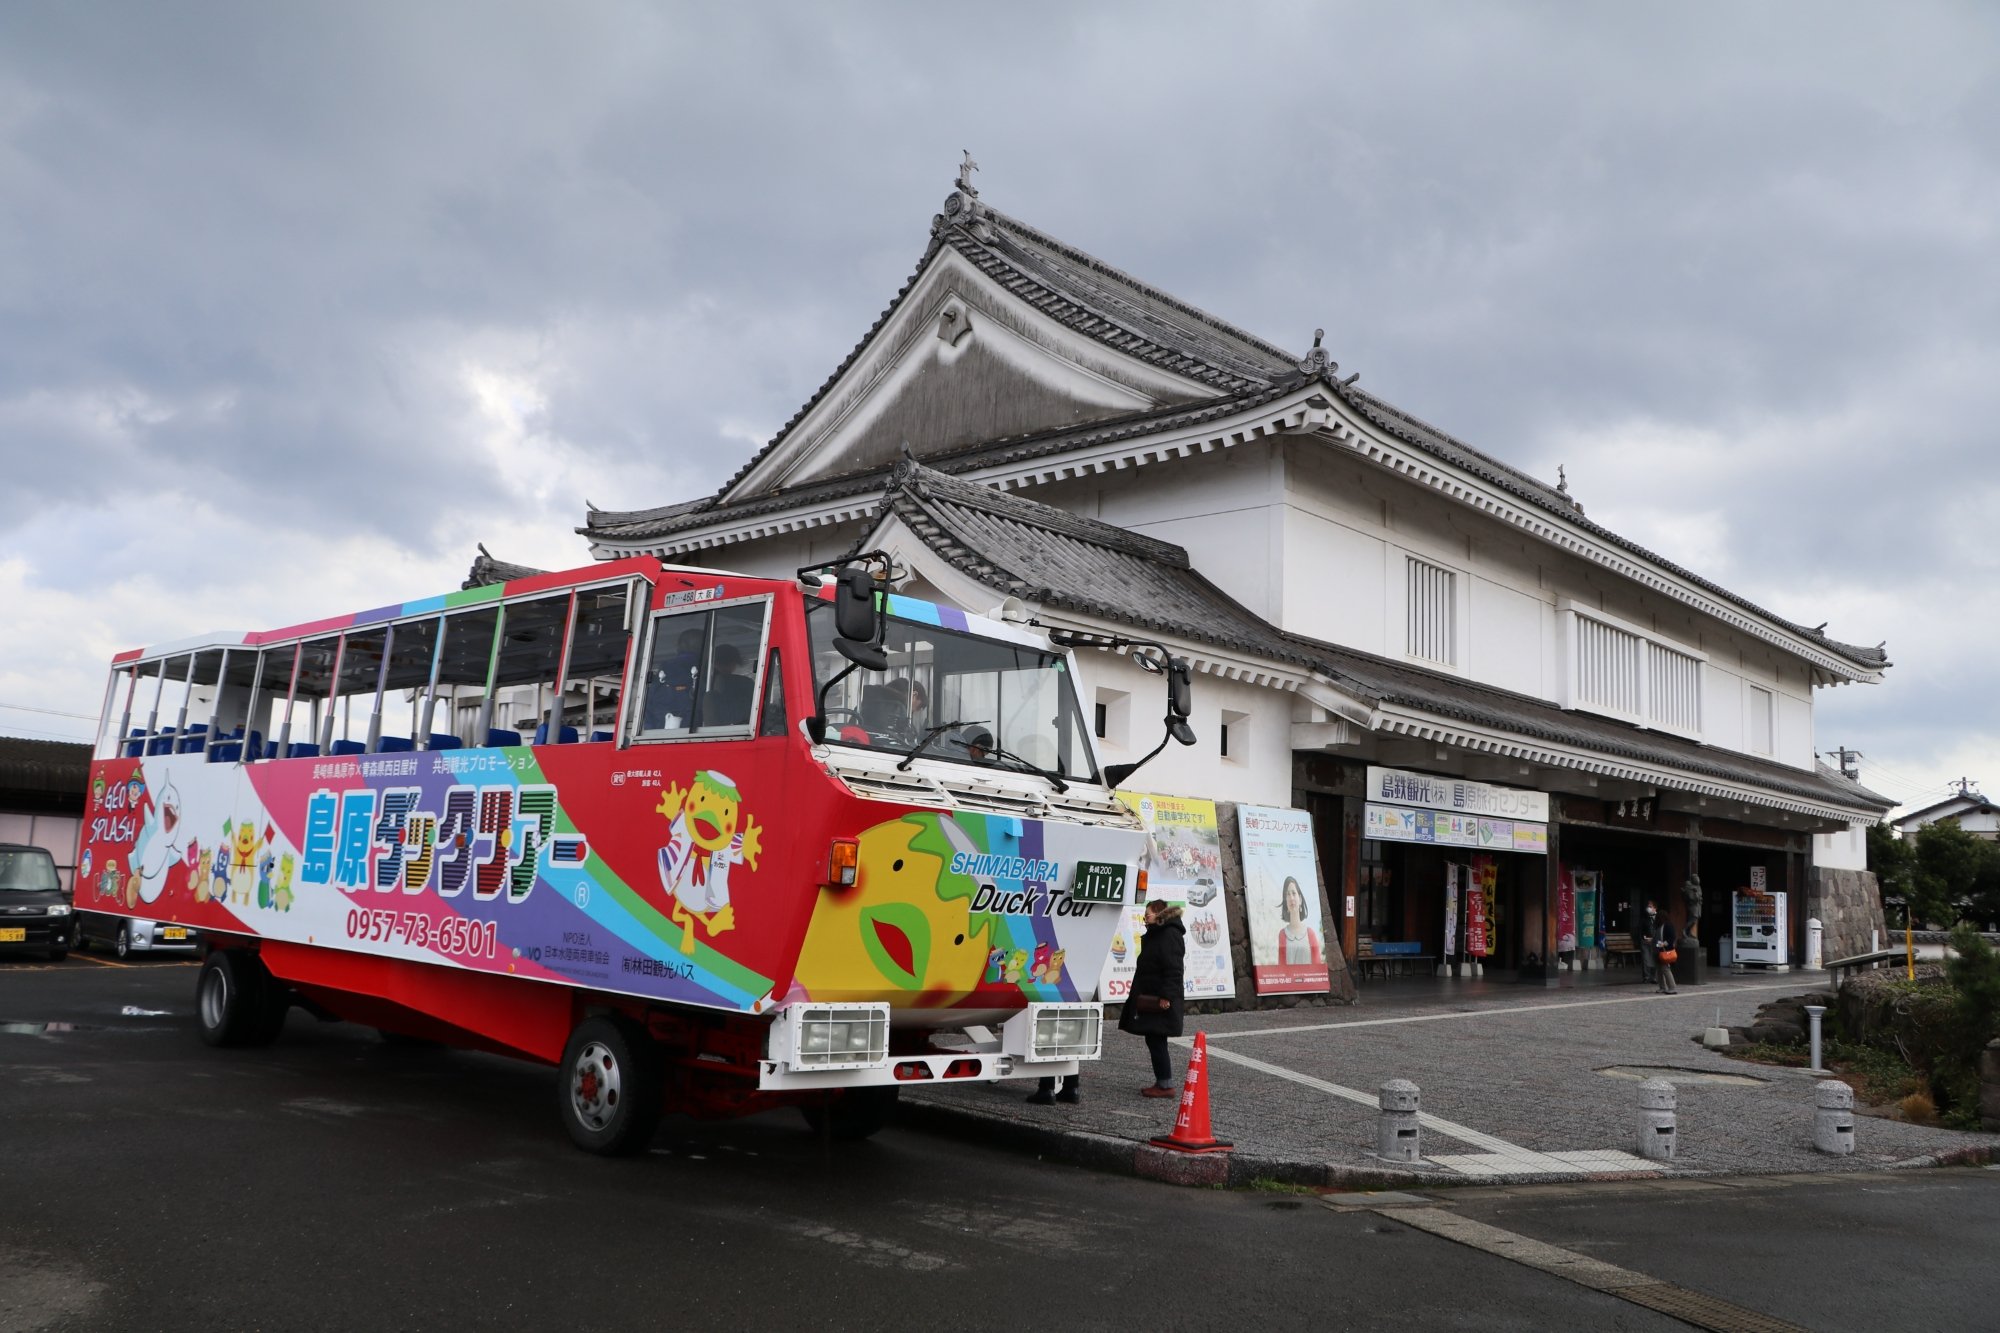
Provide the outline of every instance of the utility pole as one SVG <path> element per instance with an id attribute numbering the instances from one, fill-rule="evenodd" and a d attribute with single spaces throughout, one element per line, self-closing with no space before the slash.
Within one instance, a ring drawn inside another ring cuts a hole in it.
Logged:
<path id="1" fill-rule="evenodd" d="M 1841 775 L 1851 781 L 1859 781 L 1857 759 L 1864 757 L 1860 752 L 1851 750 L 1845 747 L 1841 747 L 1830 753 L 1837 757 Z"/>

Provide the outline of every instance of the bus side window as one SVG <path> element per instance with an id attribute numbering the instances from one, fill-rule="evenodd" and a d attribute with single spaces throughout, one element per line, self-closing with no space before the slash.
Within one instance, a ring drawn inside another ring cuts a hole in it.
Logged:
<path id="1" fill-rule="evenodd" d="M 755 668 L 763 659 L 769 598 L 758 598 L 698 611 L 670 612 L 654 618 L 643 677 L 640 732 L 646 736 L 679 735 L 693 732 L 748 734 L 756 695 Z"/>
<path id="2" fill-rule="evenodd" d="M 782 677 L 780 649 L 772 648 L 768 656 L 759 732 L 760 736 L 781 736 L 787 734 L 788 726 Z"/>

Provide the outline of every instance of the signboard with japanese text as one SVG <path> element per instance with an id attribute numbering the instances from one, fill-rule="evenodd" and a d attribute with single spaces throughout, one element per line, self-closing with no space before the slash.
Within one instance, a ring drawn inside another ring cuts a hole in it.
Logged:
<path id="1" fill-rule="evenodd" d="M 1235 994 L 1227 916 L 1223 902 L 1220 842 L 1214 802 L 1204 799 L 1120 791 L 1117 798 L 1139 815 L 1148 832 L 1148 849 L 1142 863 L 1147 879 L 1146 899 L 1162 899 L 1181 907 L 1185 938 L 1184 993 L 1190 999 L 1229 997 Z M 1144 937 L 1143 901 L 1133 904 L 1114 936 L 1100 984 L 1099 999 L 1117 1002 L 1127 997 Z"/>
<path id="2" fill-rule="evenodd" d="M 1326 992 L 1331 986 L 1322 943 L 1324 938 L 1318 877 L 1310 815 L 1298 809 L 1240 805 L 1237 810 L 1254 983 L 1258 994 Z"/>

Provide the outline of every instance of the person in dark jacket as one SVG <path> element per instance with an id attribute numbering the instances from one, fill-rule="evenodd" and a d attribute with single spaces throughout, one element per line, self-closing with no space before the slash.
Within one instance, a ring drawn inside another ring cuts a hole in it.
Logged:
<path id="1" fill-rule="evenodd" d="M 1631 930 L 1632 941 L 1638 953 L 1642 984 L 1653 984 L 1656 980 L 1656 969 L 1650 937 L 1651 927 L 1656 918 L 1657 908 L 1653 902 L 1646 902 L 1643 913 L 1635 913 Z"/>
<path id="2" fill-rule="evenodd" d="M 1150 1097 L 1173 1097 L 1175 1092 L 1173 1071 L 1167 1039 L 1182 1035 L 1185 1003 L 1184 990 L 1185 930 L 1180 908 L 1158 898 L 1146 904 L 1145 927 L 1130 993 L 1120 1014 L 1119 1029 L 1145 1038 L 1152 1061 L 1155 1081 L 1141 1093 Z"/>
<path id="3" fill-rule="evenodd" d="M 1657 973 L 1659 993 L 1676 995 L 1677 989 L 1671 962 L 1660 955 L 1676 949 L 1679 937 L 1673 923 L 1649 904 L 1648 946 L 1653 956 Z"/>

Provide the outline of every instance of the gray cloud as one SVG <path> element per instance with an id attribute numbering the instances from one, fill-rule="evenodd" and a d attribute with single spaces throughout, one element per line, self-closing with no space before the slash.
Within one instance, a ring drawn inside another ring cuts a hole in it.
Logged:
<path id="1" fill-rule="evenodd" d="M 1954 684 L 1983 669 L 1986 643 L 1946 624 L 1994 623 L 1991 469 L 2000 140 L 1995 21 L 1981 5 L 1695 4 L 1675 7 L 1033 4 L 976 12 L 912 5 L 254 5 L 15 7 L 0 14 L 0 443 L 13 499 L 0 512 L 0 567 L 54 616 L 141 562 L 171 568 L 192 603 L 226 588 L 253 624 L 297 613 L 298 588 L 243 581 L 265 540 L 383 553 L 373 600 L 421 592 L 386 575 L 452 576 L 479 532 L 505 533 L 579 560 L 581 506 L 661 503 L 708 491 L 817 387 L 908 274 L 963 147 L 991 202 L 1274 341 L 1303 348 L 1322 325 L 1334 356 L 1379 393 L 1492 453 L 1547 476 L 1563 463 L 1593 516 L 1780 612 L 1867 643 L 1888 635 L 1898 666 L 1885 687 L 1825 695 L 1821 725 L 1928 783 L 2000 749 L 1989 710 L 1969 713 Z M 41 673 L 33 649 L 0 648 L 0 704 L 95 703 L 96 683 Z M 185 631 L 168 596 L 126 631 L 154 638 Z M 72 539 L 51 551 L 52 514 Z M 1908 589 L 1943 605 L 1913 613 Z"/>

